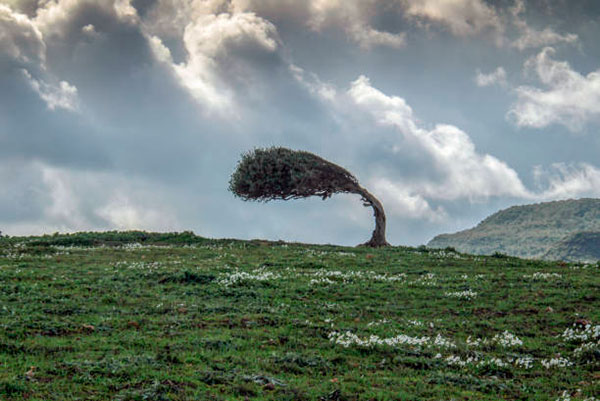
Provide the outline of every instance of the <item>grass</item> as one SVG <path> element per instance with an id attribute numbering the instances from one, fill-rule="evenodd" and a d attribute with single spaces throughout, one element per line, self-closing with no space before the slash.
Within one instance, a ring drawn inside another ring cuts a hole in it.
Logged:
<path id="1" fill-rule="evenodd" d="M 0 400 L 499 400 L 592 400 L 600 396 L 600 266 L 524 260 L 500 255 L 485 257 L 424 248 L 393 247 L 379 250 L 255 241 L 208 240 L 186 233 L 178 235 L 129 233 L 85 234 L 80 235 L 0 239 Z"/>

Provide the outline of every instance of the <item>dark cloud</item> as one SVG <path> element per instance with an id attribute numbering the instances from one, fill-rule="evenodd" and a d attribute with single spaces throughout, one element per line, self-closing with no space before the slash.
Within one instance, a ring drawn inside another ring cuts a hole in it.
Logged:
<path id="1" fill-rule="evenodd" d="M 310 199 L 292 202 L 244 203 L 227 193 L 227 183 L 241 152 L 257 146 L 279 145 L 312 151 L 346 167 L 383 200 L 388 212 L 391 243 L 421 244 L 437 233 L 471 226 L 499 207 L 543 199 L 600 193 L 600 174 L 594 164 L 598 141 L 593 120 L 575 137 L 566 129 L 552 125 L 544 132 L 515 126 L 504 117 L 516 97 L 512 89 L 526 84 L 533 89 L 539 82 L 522 74 L 524 61 L 542 51 L 529 43 L 520 50 L 510 44 L 528 32 L 533 36 L 550 26 L 558 35 L 577 34 L 577 43 L 558 40 L 553 61 L 574 60 L 570 70 L 583 75 L 600 67 L 593 40 L 596 27 L 591 21 L 584 27 L 560 23 L 552 10 L 530 6 L 518 16 L 526 25 L 511 23 L 513 2 L 493 3 L 469 0 L 410 9 L 410 2 L 258 1 L 247 0 L 198 2 L 184 0 L 84 1 L 64 0 L 48 3 L 36 10 L 33 2 L 0 2 L 4 7 L 0 27 L 0 177 L 0 222 L 3 231 L 11 233 L 107 228 L 192 229 L 203 235 L 356 244 L 366 240 L 372 228 L 372 213 L 355 196 L 337 196 L 329 200 Z M 475 81 L 477 70 L 488 73 L 502 67 L 506 73 L 506 85 L 479 87 Z M 467 24 L 459 11 L 465 9 L 474 20 Z M 568 18 L 586 20 L 582 10 Z M 486 15 L 493 17 L 491 22 L 476 19 Z"/>

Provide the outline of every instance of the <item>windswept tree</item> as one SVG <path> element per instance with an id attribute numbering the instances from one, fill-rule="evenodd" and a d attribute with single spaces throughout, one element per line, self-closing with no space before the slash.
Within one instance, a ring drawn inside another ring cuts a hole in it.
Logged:
<path id="1" fill-rule="evenodd" d="M 324 200 L 336 193 L 351 193 L 360 195 L 364 206 L 374 208 L 375 226 L 371 239 L 363 245 L 374 247 L 388 246 L 385 236 L 386 220 L 382 203 L 364 188 L 360 186 L 357 179 L 347 170 L 316 155 L 305 151 L 296 151 L 280 147 L 272 147 L 264 149 L 256 149 L 243 155 L 230 179 L 229 186 L 230 191 L 235 195 L 246 201 L 253 200 L 257 201 L 286 200 L 318 196 Z"/>

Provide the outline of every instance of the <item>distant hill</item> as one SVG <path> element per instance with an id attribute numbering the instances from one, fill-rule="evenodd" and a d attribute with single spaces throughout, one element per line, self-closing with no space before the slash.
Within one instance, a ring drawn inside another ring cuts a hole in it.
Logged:
<path id="1" fill-rule="evenodd" d="M 437 248 L 453 247 L 462 252 L 480 254 L 490 254 L 497 252 L 518 257 L 575 260 L 595 260 L 600 259 L 598 248 L 600 236 L 600 199 L 587 199 L 557 201 L 511 207 L 493 214 L 473 228 L 455 233 L 438 235 L 427 246 Z"/>
<path id="2" fill-rule="evenodd" d="M 600 232 L 580 232 L 568 236 L 562 240 L 554 244 L 546 253 L 543 257 L 545 259 L 572 261 L 584 261 L 591 262 L 600 260 Z"/>

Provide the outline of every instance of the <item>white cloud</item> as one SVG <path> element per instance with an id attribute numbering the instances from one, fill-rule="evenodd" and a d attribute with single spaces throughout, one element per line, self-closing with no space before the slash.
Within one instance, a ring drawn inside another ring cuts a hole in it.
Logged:
<path id="1" fill-rule="evenodd" d="M 494 156 L 478 152 L 470 137 L 457 127 L 445 124 L 437 124 L 431 129 L 425 129 L 415 116 L 412 109 L 402 97 L 387 95 L 372 86 L 366 77 L 362 76 L 353 82 L 347 94 L 355 106 L 345 112 L 354 115 L 364 113 L 371 116 L 379 126 L 395 128 L 398 135 L 390 139 L 382 137 L 390 132 L 369 128 L 369 138 L 362 138 L 367 143 L 389 147 L 398 158 L 408 155 L 419 155 L 400 170 L 388 161 L 379 163 L 368 183 L 373 193 L 380 197 L 391 216 L 440 222 L 447 221 L 448 215 L 443 207 L 431 207 L 431 201 L 446 204 L 464 199 L 471 203 L 484 201 L 492 197 L 508 197 L 532 201 L 542 201 L 589 196 L 600 196 L 600 169 L 587 163 L 572 164 L 556 163 L 547 168 L 537 167 L 533 170 L 536 185 L 534 189 L 526 188 L 515 170 Z"/>
<path id="2" fill-rule="evenodd" d="M 386 46 L 394 48 L 400 48 L 404 46 L 406 41 L 406 37 L 405 33 L 395 33 L 380 31 L 373 28 L 367 25 L 359 24 L 353 24 L 348 27 L 347 31 L 358 45 L 364 49 L 368 49 L 374 46 Z"/>
<path id="3" fill-rule="evenodd" d="M 562 199 L 583 196 L 596 197 L 600 196 L 600 169 L 587 163 L 572 164 L 560 163 L 551 164 L 551 169 L 545 169 L 540 166 L 534 167 L 534 177 L 538 186 L 541 190 L 537 197 L 542 200 Z"/>
<path id="4" fill-rule="evenodd" d="M 497 67 L 493 72 L 486 74 L 482 73 L 479 69 L 476 72 L 475 81 L 478 86 L 482 87 L 494 85 L 507 86 L 506 76 L 506 72 L 503 67 Z"/>
<path id="5" fill-rule="evenodd" d="M 333 29 L 344 31 L 349 39 L 364 49 L 380 46 L 399 48 L 406 46 L 407 37 L 405 32 L 399 29 L 392 31 L 382 30 L 377 27 L 376 21 L 385 14 L 388 19 L 394 19 L 398 27 L 406 26 L 406 21 L 415 23 L 419 26 L 426 28 L 433 25 L 442 27 L 455 36 L 465 37 L 487 33 L 500 45 L 507 44 L 520 50 L 562 43 L 573 43 L 578 40 L 577 35 L 568 33 L 562 34 L 556 32 L 550 27 L 539 30 L 533 28 L 522 18 L 525 8 L 523 1 L 517 1 L 513 7 L 496 7 L 493 2 L 481 0 L 395 0 L 391 1 L 375 0 L 310 0 L 301 2 L 290 0 L 158 0 L 152 10 L 144 19 L 144 23 L 151 34 L 162 38 L 166 36 L 179 37 L 190 22 L 207 15 L 232 14 L 253 12 L 262 18 L 276 23 L 304 25 L 317 32 L 325 32 Z M 518 37 L 511 41 L 505 37 L 507 27 L 512 25 L 518 30 Z"/>
<path id="6" fill-rule="evenodd" d="M 152 35 L 160 37 L 172 37 L 179 38 L 183 36 L 183 32 L 189 24 L 207 15 L 216 15 L 232 11 L 228 0 L 158 0 L 145 17 L 143 23 L 147 31 Z M 239 9 L 234 11 L 247 11 Z"/>
<path id="7" fill-rule="evenodd" d="M 563 34 L 559 34 L 549 27 L 539 30 L 530 27 L 527 23 L 521 16 L 525 11 L 525 2 L 522 0 L 516 0 L 514 6 L 509 10 L 512 17 L 512 23 L 516 26 L 519 31 L 519 37 L 512 42 L 511 46 L 516 48 L 522 51 L 531 48 L 537 48 L 564 43 L 574 43 L 578 41 L 578 36 L 570 33 Z"/>
<path id="8" fill-rule="evenodd" d="M 299 23 L 315 31 L 321 31 L 333 28 L 345 31 L 349 38 L 360 46 L 365 49 L 376 46 L 402 47 L 405 43 L 405 34 L 401 32 L 388 32 L 373 28 L 372 19 L 378 11 L 378 2 L 374 0 L 363 1 L 351 0 L 347 1 L 331 0 L 312 0 L 300 2 L 291 0 L 212 0 L 208 1 L 192 0 L 159 0 L 147 19 L 146 23 L 153 34 L 159 36 L 165 35 L 180 36 L 183 29 L 189 22 L 206 15 L 217 15 L 226 13 L 234 15 L 240 13 L 255 13 L 266 20 L 284 20 L 290 23 Z"/>
<path id="9" fill-rule="evenodd" d="M 417 1 L 409 0 L 404 0 L 406 4 L 406 15 L 410 17 L 433 22 L 443 25 L 452 33 L 458 36 L 465 36 L 477 34 L 486 30 L 491 30 L 501 32 L 503 31 L 503 26 L 496 10 L 485 2 L 481 0 L 421 0 Z"/>
<path id="10" fill-rule="evenodd" d="M 91 37 L 95 37 L 99 36 L 98 32 L 96 30 L 94 25 L 92 24 L 88 24 L 84 26 L 83 26 L 81 30 L 85 35 L 87 35 Z"/>
<path id="11" fill-rule="evenodd" d="M 128 197 L 126 192 L 116 191 L 106 205 L 100 207 L 95 210 L 96 214 L 107 221 L 111 227 L 121 230 L 130 230 L 134 229 L 141 230 L 154 230 L 173 231 L 177 226 L 175 219 L 171 214 L 167 213 L 163 210 L 146 207 L 140 205 L 138 200 L 133 200 Z"/>
<path id="12" fill-rule="evenodd" d="M 580 131 L 589 121 L 597 121 L 600 117 L 600 70 L 593 71 L 585 75 L 573 70 L 568 62 L 555 60 L 551 57 L 556 53 L 553 48 L 547 47 L 536 56 L 529 59 L 525 65 L 527 70 L 533 70 L 537 77 L 546 88 L 541 88 L 530 86 L 520 86 L 515 89 L 517 99 L 509 111 L 508 116 L 516 125 L 524 127 L 542 128 L 552 124 L 560 124 L 572 131 Z"/>
<path id="13" fill-rule="evenodd" d="M 217 15 L 210 14 L 200 17 L 186 27 L 184 35 L 184 41 L 191 57 L 198 55 L 214 59 L 222 53 L 227 52 L 230 46 L 248 46 L 260 51 L 275 52 L 278 47 L 276 29 L 274 25 L 252 13 L 244 13 L 228 14 L 224 13 Z"/>
<path id="14" fill-rule="evenodd" d="M 19 67 L 26 67 L 35 66 L 38 68 L 43 68 L 46 54 L 46 46 L 43 40 L 43 35 L 34 22 L 25 15 L 14 11 L 9 7 L 0 3 L 0 57 L 11 60 Z"/>
<path id="15" fill-rule="evenodd" d="M 119 22 L 135 25 L 139 23 L 139 18 L 135 9 L 130 3 L 130 0 L 47 0 L 39 3 L 34 21 L 36 25 L 46 37 L 54 36 L 61 37 L 69 32 L 70 26 L 79 11 L 91 7 L 100 9 L 108 15 L 113 15 Z"/>
<path id="16" fill-rule="evenodd" d="M 547 27 L 542 30 L 536 30 L 526 26 L 522 32 L 520 37 L 511 43 L 511 46 L 515 47 L 521 51 L 530 48 L 538 48 L 551 45 L 555 45 L 561 43 L 575 43 L 578 39 L 577 35 L 569 33 L 563 35 L 556 32 L 552 28 Z"/>
<path id="17" fill-rule="evenodd" d="M 347 33 L 361 48 L 366 49 L 375 46 L 387 46 L 395 48 L 399 48 L 405 45 L 405 33 L 401 32 L 396 33 L 377 30 L 372 25 L 371 19 L 378 13 L 377 7 L 379 4 L 375 1 L 351 1 L 329 0 L 312 0 L 309 4 L 310 18 L 307 24 L 313 29 L 319 31 L 332 26 L 344 29 Z"/>
<path id="18" fill-rule="evenodd" d="M 91 226 L 80 210 L 81 206 L 79 197 L 73 187 L 73 183 L 68 172 L 57 168 L 42 164 L 36 164 L 36 168 L 40 171 L 45 188 L 40 190 L 49 193 L 51 201 L 46 207 L 44 212 L 45 222 L 43 223 L 51 222 L 54 227 L 60 227 L 61 230 L 70 231 L 82 230 Z"/>
<path id="19" fill-rule="evenodd" d="M 46 103 L 51 110 L 62 108 L 71 111 L 76 111 L 78 102 L 77 95 L 77 88 L 65 81 L 60 81 L 47 71 L 46 62 L 46 55 L 47 47 L 41 31 L 38 27 L 36 21 L 23 14 L 15 12 L 6 5 L 0 4 L 0 64 L 8 63 L 8 68 L 14 72 L 21 73 L 26 82 Z"/>
<path id="20" fill-rule="evenodd" d="M 194 98 L 205 105 L 210 109 L 225 112 L 229 115 L 235 114 L 234 103 L 234 91 L 230 77 L 220 77 L 223 68 L 237 68 L 238 79 L 244 75 L 250 85 L 253 77 L 248 70 L 243 70 L 244 66 L 236 56 L 235 52 L 240 51 L 246 55 L 256 56 L 260 54 L 276 53 L 279 48 L 276 28 L 270 23 L 252 13 L 244 13 L 228 14 L 224 13 L 218 15 L 210 14 L 200 16 L 186 26 L 183 35 L 183 42 L 187 55 L 186 60 L 181 63 L 175 63 L 170 52 L 157 36 L 150 36 L 149 41 L 157 59 L 169 65 L 182 85 L 190 91 Z"/>
<path id="21" fill-rule="evenodd" d="M 411 146 L 410 152 L 426 156 L 429 164 L 426 168 L 434 170 L 439 179 L 433 180 L 429 179 L 409 184 L 413 193 L 430 199 L 450 200 L 465 198 L 472 200 L 483 199 L 493 196 L 505 196 L 528 197 L 528 192 L 520 180 L 516 172 L 504 163 L 491 155 L 478 153 L 469 136 L 461 130 L 451 125 L 440 124 L 429 130 L 420 127 L 411 109 L 402 98 L 395 96 L 388 96 L 371 86 L 369 80 L 362 76 L 353 82 L 348 93 L 357 106 L 374 117 L 378 124 L 395 127 L 403 137 L 405 146 Z"/>
<path id="22" fill-rule="evenodd" d="M 303 69 L 293 64 L 292 63 L 289 67 L 292 76 L 312 94 L 323 100 L 330 101 L 334 101 L 337 95 L 336 88 L 330 84 L 322 82 L 316 74 L 312 73 L 308 73 Z"/>
<path id="23" fill-rule="evenodd" d="M 168 191 L 160 185 L 131 177 L 125 177 L 119 174 L 90 171 L 76 171 L 39 162 L 20 164 L 20 171 L 27 171 L 29 197 L 37 199 L 26 207 L 42 207 L 39 211 L 33 210 L 23 211 L 30 218 L 12 222 L 3 222 L 2 227 L 4 231 L 12 235 L 19 234 L 46 233 L 58 231 L 69 232 L 97 229 L 139 229 L 165 231 L 172 231 L 180 228 L 176 215 L 163 197 Z M 0 164 L 0 177 L 7 168 L 10 172 L 10 165 Z M 0 203 L 5 200 L 0 193 Z"/>
<path id="24" fill-rule="evenodd" d="M 77 88 L 64 81 L 60 81 L 57 85 L 50 84 L 42 80 L 37 80 L 24 68 L 22 72 L 30 86 L 37 92 L 41 99 L 45 101 L 50 110 L 54 110 L 60 108 L 71 111 L 78 111 L 78 103 Z"/>
<path id="25" fill-rule="evenodd" d="M 118 17 L 122 20 L 128 20 L 135 23 L 138 19 L 137 11 L 131 4 L 131 0 L 114 0 L 114 4 L 113 6 L 116 13 Z"/>
<path id="26" fill-rule="evenodd" d="M 369 187 L 380 196 L 381 200 L 386 206 L 386 211 L 389 216 L 393 216 L 411 219 L 425 219 L 434 222 L 439 222 L 448 217 L 445 211 L 441 206 L 433 210 L 429 203 L 422 195 L 414 192 L 410 185 L 404 185 L 401 183 L 394 182 L 386 178 L 374 178 L 369 183 Z"/>

